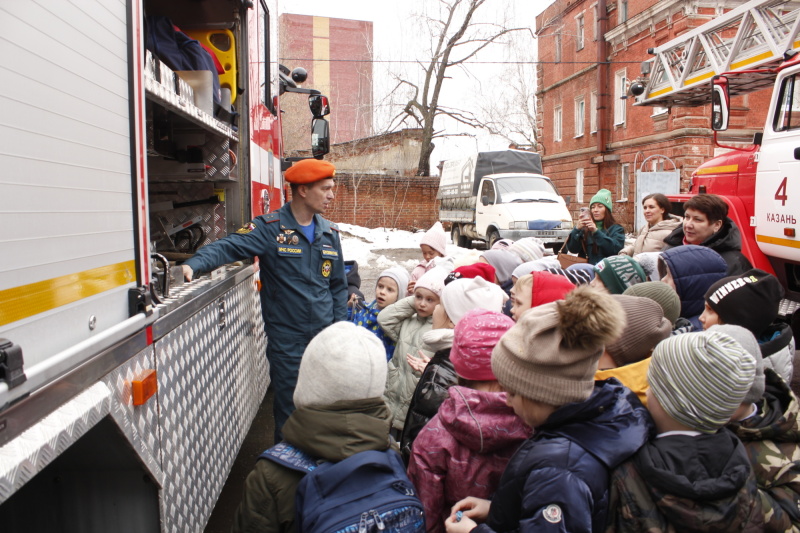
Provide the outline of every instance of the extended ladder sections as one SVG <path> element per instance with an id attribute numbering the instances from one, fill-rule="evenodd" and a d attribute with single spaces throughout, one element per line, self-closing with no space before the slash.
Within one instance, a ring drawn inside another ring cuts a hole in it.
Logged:
<path id="1" fill-rule="evenodd" d="M 800 1 L 772 0 L 753 0 L 743 4 L 727 13 L 652 50 L 654 57 L 643 64 L 643 75 L 650 66 L 649 76 L 638 80 L 644 84 L 644 90 L 636 99 L 635 105 L 646 105 L 667 107 L 704 105 L 710 102 L 711 92 L 708 84 L 713 76 L 724 73 L 737 72 L 736 76 L 729 77 L 729 91 L 732 96 L 772 86 L 776 74 L 766 69 L 779 65 L 784 59 L 784 52 L 800 49 Z"/>

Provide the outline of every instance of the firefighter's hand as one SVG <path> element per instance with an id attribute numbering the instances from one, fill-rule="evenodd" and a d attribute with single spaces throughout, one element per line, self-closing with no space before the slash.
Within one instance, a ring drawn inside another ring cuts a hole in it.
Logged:
<path id="1" fill-rule="evenodd" d="M 187 282 L 192 281 L 193 271 L 193 269 L 187 265 L 183 264 L 185 265 L 182 265 L 183 273 L 184 277 Z"/>

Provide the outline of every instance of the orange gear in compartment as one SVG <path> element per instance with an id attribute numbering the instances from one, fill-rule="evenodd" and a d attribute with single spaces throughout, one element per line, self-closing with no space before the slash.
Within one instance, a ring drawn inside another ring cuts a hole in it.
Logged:
<path id="1" fill-rule="evenodd" d="M 234 103 L 237 95 L 236 81 L 237 77 L 236 54 L 235 38 L 232 32 L 226 29 L 217 29 L 215 30 L 183 30 L 186 34 L 200 42 L 206 46 L 215 53 L 225 72 L 219 75 L 220 83 L 220 87 L 230 89 L 231 95 L 231 103 Z"/>

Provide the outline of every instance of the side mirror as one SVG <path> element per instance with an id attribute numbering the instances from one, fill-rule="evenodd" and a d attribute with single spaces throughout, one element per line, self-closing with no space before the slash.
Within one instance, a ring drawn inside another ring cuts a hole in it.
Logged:
<path id="1" fill-rule="evenodd" d="M 313 118 L 311 126 L 311 148 L 312 156 L 317 159 L 322 159 L 323 156 L 329 152 L 330 148 L 329 123 L 323 118 Z"/>
<path id="2" fill-rule="evenodd" d="M 485 195 L 481 197 L 481 202 L 483 206 L 488 206 L 489 204 L 489 200 L 488 196 L 485 196 Z"/>
<path id="3" fill-rule="evenodd" d="M 311 95 L 308 100 L 309 102 L 309 107 L 314 118 L 322 118 L 330 113 L 330 107 L 328 97 L 323 95 Z"/>
<path id="4" fill-rule="evenodd" d="M 715 76 L 712 80 L 712 91 L 711 100 L 712 104 L 711 121 L 711 127 L 713 131 L 723 131 L 727 130 L 729 121 L 730 107 L 728 84 L 728 79 L 724 76 Z"/>

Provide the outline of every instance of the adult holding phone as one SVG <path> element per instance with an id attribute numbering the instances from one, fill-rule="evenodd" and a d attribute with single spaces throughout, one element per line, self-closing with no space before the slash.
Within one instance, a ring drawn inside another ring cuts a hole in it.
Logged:
<path id="1" fill-rule="evenodd" d="M 611 192 L 606 189 L 600 189 L 591 199 L 588 211 L 582 211 L 575 227 L 570 234 L 567 243 L 567 250 L 587 259 L 589 263 L 596 264 L 606 257 L 617 255 L 624 246 L 624 229 L 615 220 L 612 214 L 612 207 Z"/>
<path id="2" fill-rule="evenodd" d="M 681 218 L 671 214 L 671 204 L 668 198 L 659 192 L 645 196 L 642 202 L 644 216 L 646 224 L 641 230 L 634 244 L 626 246 L 620 251 L 620 255 L 634 255 L 645 252 L 661 252 L 665 247 L 664 239 L 683 223 Z"/>

